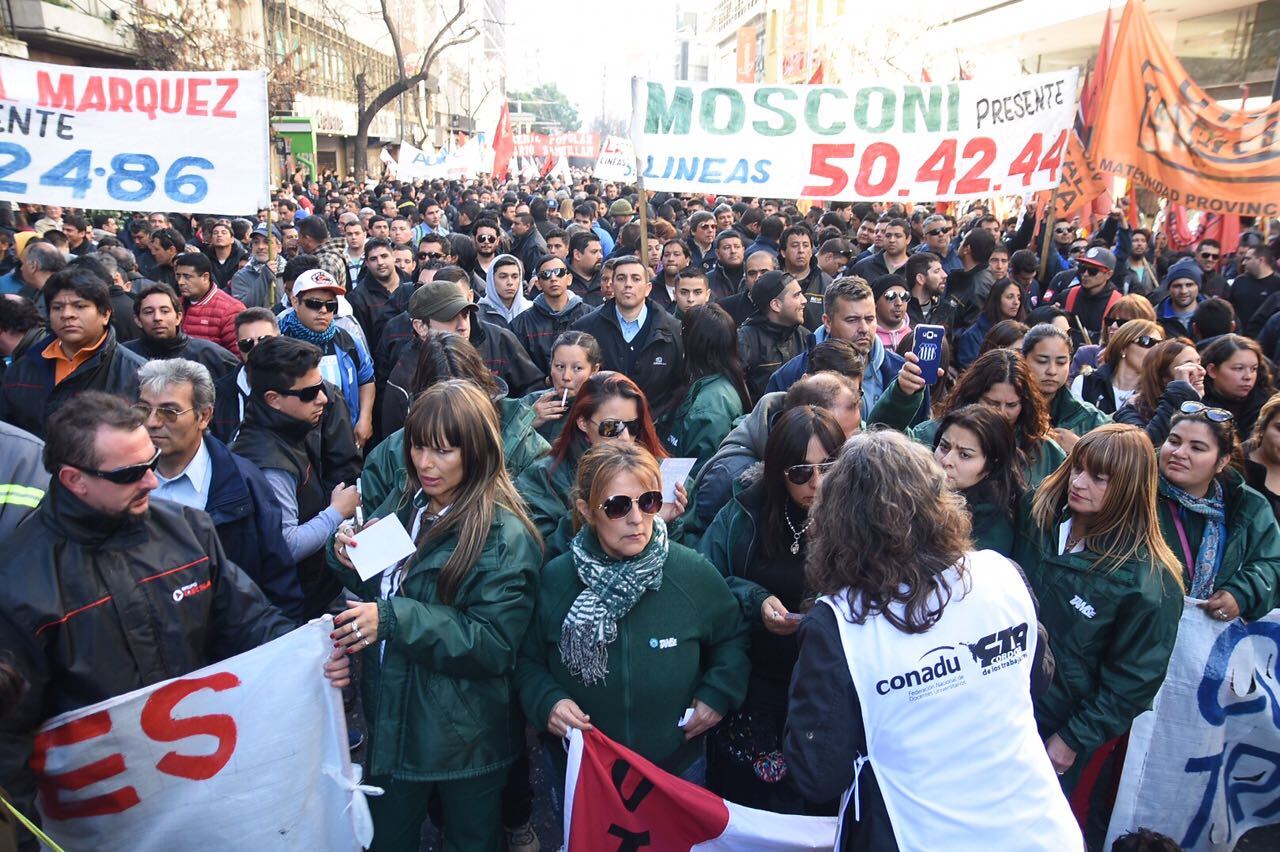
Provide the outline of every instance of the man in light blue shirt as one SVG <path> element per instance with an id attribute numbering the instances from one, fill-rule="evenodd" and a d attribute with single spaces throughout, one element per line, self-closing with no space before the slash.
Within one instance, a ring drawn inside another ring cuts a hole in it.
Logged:
<path id="1" fill-rule="evenodd" d="M 165 499 L 196 509 L 205 510 L 212 474 L 208 450 L 202 440 L 197 443 L 195 455 L 190 458 L 185 467 L 175 472 L 171 463 L 168 476 L 164 473 L 165 460 L 162 454 L 161 466 L 156 472 L 159 485 L 153 493 L 154 497 Z M 158 411 L 164 412 L 173 410 L 160 407 Z M 160 413 L 161 417 L 170 416 L 166 413 Z M 151 405 L 144 402 L 139 405 Z"/>
<path id="2" fill-rule="evenodd" d="M 647 319 L 648 313 L 647 303 L 641 302 L 638 312 L 633 309 L 628 313 L 634 313 L 634 319 L 628 319 L 615 301 L 615 310 L 623 338 L 627 343 L 631 343 L 639 333 Z"/>

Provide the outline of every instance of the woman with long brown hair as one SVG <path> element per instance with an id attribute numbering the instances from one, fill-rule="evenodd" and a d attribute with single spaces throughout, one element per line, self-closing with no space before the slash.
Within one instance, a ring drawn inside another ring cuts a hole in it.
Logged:
<path id="1" fill-rule="evenodd" d="M 1244 447 L 1245 456 L 1244 469 L 1248 485 L 1266 496 L 1276 517 L 1280 521 L 1280 394 L 1271 397 L 1259 412 L 1251 437 Z"/>
<path id="2" fill-rule="evenodd" d="M 1111 332 L 1100 354 L 1101 366 L 1080 373 L 1071 385 L 1071 390 L 1076 396 L 1107 414 L 1113 414 L 1139 391 L 1143 364 L 1150 351 L 1165 338 L 1162 326 L 1152 320 L 1133 318 Z"/>
<path id="3" fill-rule="evenodd" d="M 331 566 L 361 598 L 334 619 L 336 641 L 351 653 L 375 649 L 363 659 L 365 711 L 370 733 L 366 760 L 371 781 L 387 791 L 369 803 L 375 827 L 374 852 L 417 852 L 428 801 L 437 793 L 442 805 L 445 849 L 495 851 L 504 847 L 500 796 L 510 767 L 525 747 L 522 719 L 510 709 L 515 698 L 511 682 L 518 647 L 531 619 L 536 575 L 542 562 L 539 538 L 504 467 L 501 431 L 491 398 L 469 381 L 450 380 L 430 386 L 414 403 L 405 425 L 406 499 L 387 499 L 379 511 L 383 517 L 393 512 L 417 544 L 414 554 L 364 582 L 355 571 L 348 551 L 358 547 L 348 526 L 340 528 L 332 549 Z"/>
<path id="4" fill-rule="evenodd" d="M 973 551 L 969 514 L 927 449 L 888 429 L 857 434 L 848 441 L 824 482 L 811 512 L 813 538 L 806 558 L 806 581 L 820 599 L 800 627 L 800 651 L 791 682 L 784 752 L 794 785 L 810 801 L 828 801 L 848 792 L 837 843 L 838 850 L 965 848 L 1080 851 L 1083 843 L 1036 730 L 1032 694 L 1043 650 L 1037 634 L 1035 604 L 1016 565 L 994 551 Z"/>
<path id="5" fill-rule="evenodd" d="M 1204 402 L 1208 405 L 1225 409 L 1233 413 L 1233 424 L 1242 440 L 1250 435 L 1262 407 L 1276 392 L 1272 382 L 1271 368 L 1258 343 L 1251 338 L 1236 334 L 1225 334 L 1216 338 L 1200 352 L 1206 372 Z"/>

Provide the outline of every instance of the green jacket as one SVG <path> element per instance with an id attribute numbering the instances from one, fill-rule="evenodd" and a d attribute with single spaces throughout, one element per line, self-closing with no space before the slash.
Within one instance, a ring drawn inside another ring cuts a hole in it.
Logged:
<path id="1" fill-rule="evenodd" d="M 718 513 L 699 542 L 698 550 L 722 575 L 738 602 L 745 622 L 754 629 L 760 622 L 760 610 L 764 602 L 772 593 L 760 584 L 745 577 L 749 566 L 744 562 L 756 552 L 759 525 L 756 518 L 763 512 L 763 463 L 756 463 L 736 483 L 734 497 Z"/>
<path id="2" fill-rule="evenodd" d="M 1027 455 L 1027 462 L 1023 472 L 1028 489 L 1034 489 L 1066 460 L 1067 454 L 1053 438 L 1046 438 L 1040 444 L 1037 450 Z M 907 426 L 904 431 L 914 440 L 930 448 L 935 446 L 940 420 L 932 419 L 913 427 Z"/>
<path id="3" fill-rule="evenodd" d="M 1276 595 L 1277 581 L 1280 576 L 1280 530 L 1266 497 L 1245 484 L 1242 475 L 1228 467 L 1224 483 L 1227 535 L 1220 566 L 1214 581 L 1214 590 L 1226 590 L 1235 598 L 1245 619 L 1254 620 L 1262 617 L 1277 605 Z M 1157 505 L 1163 538 L 1180 561 L 1186 559 L 1173 517 L 1170 500 L 1160 497 Z M 1193 560 L 1198 551 L 1205 526 L 1203 517 L 1185 511 L 1182 516 Z M 1184 571 L 1184 581 L 1189 589 L 1191 582 L 1189 572 Z"/>
<path id="4" fill-rule="evenodd" d="M 740 397 L 729 379 L 719 374 L 701 377 L 690 386 L 682 402 L 664 424 L 660 432 L 664 444 L 674 456 L 699 459 L 691 471 L 691 476 L 697 474 L 703 464 L 713 456 L 737 419 L 744 413 Z"/>
<path id="5" fill-rule="evenodd" d="M 564 620 L 583 587 L 570 552 L 556 558 L 543 567 L 537 593 L 533 622 L 521 646 L 515 680 L 522 707 L 534 726 L 543 729 L 556 702 L 572 698 L 602 732 L 669 771 L 677 773 L 690 766 L 703 749 L 700 741 L 686 742 L 677 722 L 696 698 L 722 714 L 737 708 L 745 696 L 749 671 L 747 631 L 735 600 L 717 571 L 694 551 L 671 542 L 660 588 L 646 592 L 618 624 L 618 636 L 608 647 L 607 679 L 590 687 L 571 675 L 561 661 L 558 645 Z M 591 531 L 584 535 L 587 550 L 608 561 Z"/>
<path id="6" fill-rule="evenodd" d="M 489 774 L 510 764 L 525 746 L 524 727 L 511 680 L 520 643 L 532 616 L 536 577 L 542 559 L 538 543 L 513 514 L 499 507 L 482 553 L 464 581 L 453 605 L 442 604 L 435 590 L 439 571 L 458 543 L 456 533 L 444 537 L 412 561 L 397 596 L 380 599 L 381 573 L 366 582 L 338 563 L 329 547 L 329 565 L 364 601 L 378 601 L 378 642 L 362 655 L 362 691 L 370 735 L 366 760 L 368 773 L 409 781 L 453 780 Z M 418 507 L 395 492 L 375 514 L 384 517 L 395 504 L 401 521 L 409 530 Z"/>
<path id="7" fill-rule="evenodd" d="M 555 443 L 562 431 L 567 415 L 563 415 L 557 419 L 546 421 L 534 430 L 550 445 Z M 525 395 L 519 400 L 532 410 L 536 402 L 551 389 L 542 387 Z M 569 398 L 568 403 L 572 407 L 572 397 Z"/>
<path id="8" fill-rule="evenodd" d="M 1073 774 L 1086 764 L 1089 752 L 1129 729 L 1134 718 L 1149 708 L 1165 676 L 1183 608 L 1183 593 L 1175 576 L 1137 559 L 1094 569 L 1095 554 L 1087 551 L 1059 556 L 1059 523 L 1044 531 L 1033 524 L 1030 512 L 1034 492 L 1027 493 L 1021 508 L 1013 558 L 1023 568 L 1038 600 L 1040 621 L 1047 630 L 1057 669 L 1052 683 L 1035 704 L 1036 719 L 1043 737 L 1056 733 L 1078 754 Z"/>
<path id="9" fill-rule="evenodd" d="M 587 448 L 585 440 L 579 438 L 574 440 L 564 461 L 556 466 L 554 456 L 545 455 L 529 466 L 516 481 L 516 489 L 526 502 L 527 512 L 543 539 L 547 559 L 566 552 L 574 534 L 572 526 L 572 493 L 575 486 L 578 463 Z"/>
<path id="10" fill-rule="evenodd" d="M 1011 558 L 1014 548 L 1014 534 L 1013 525 L 1006 511 L 990 502 L 975 502 L 968 505 L 971 514 L 973 530 L 972 536 L 976 550 L 991 550 Z"/>
<path id="11" fill-rule="evenodd" d="M 1056 428 L 1062 428 L 1080 436 L 1099 426 L 1112 422 L 1111 416 L 1101 411 L 1091 404 L 1078 398 L 1063 386 L 1050 401 L 1050 413 L 1051 425 Z"/>
<path id="12" fill-rule="evenodd" d="M 535 416 L 532 409 L 515 399 L 504 398 L 500 401 L 501 423 L 506 468 L 513 481 L 534 462 L 549 452 L 549 444 L 531 427 Z M 362 495 L 366 509 L 380 507 L 387 496 L 404 485 L 406 471 L 404 459 L 404 432 L 403 427 L 384 439 L 368 456 L 360 480 Z"/>

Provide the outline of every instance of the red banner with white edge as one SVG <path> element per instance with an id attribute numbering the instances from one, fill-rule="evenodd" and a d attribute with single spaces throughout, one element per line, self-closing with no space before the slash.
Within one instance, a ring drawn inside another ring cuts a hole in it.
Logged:
<path id="1" fill-rule="evenodd" d="M 836 818 L 785 815 L 744 807 L 725 800 L 711 792 L 672 775 L 596 730 L 584 731 L 569 730 L 569 757 L 566 775 L 564 830 L 567 852 L 591 852 L 603 849 L 641 849 L 654 852 L 758 852 L 794 852 L 833 849 L 837 827 Z"/>
<path id="2" fill-rule="evenodd" d="M 331 617 L 312 622 L 268 644 L 204 669 L 56 717 L 37 732 L 31 763 L 39 779 L 38 803 L 45 831 L 66 850 L 105 852 L 213 852 L 217 850 L 306 850 L 310 852 L 357 852 L 372 840 L 372 826 L 364 794 L 382 791 L 359 785 L 359 767 L 350 763 L 341 695 L 322 674 L 331 649 Z"/>

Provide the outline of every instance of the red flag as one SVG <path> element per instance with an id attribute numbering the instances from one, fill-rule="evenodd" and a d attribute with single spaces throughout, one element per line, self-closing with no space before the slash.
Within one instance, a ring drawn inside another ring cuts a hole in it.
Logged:
<path id="1" fill-rule="evenodd" d="M 556 153 L 553 151 L 548 151 L 547 157 L 540 171 L 540 177 L 544 178 L 551 173 L 555 165 L 557 157 Z"/>
<path id="2" fill-rule="evenodd" d="M 503 103 L 493 141 L 494 160 L 493 175 L 494 181 L 502 181 L 506 179 L 511 158 L 514 151 L 514 136 L 511 129 L 508 103 Z"/>
<path id="3" fill-rule="evenodd" d="M 1108 8 L 1098 54 L 1091 77 L 1087 81 L 1081 95 L 1081 104 L 1085 128 L 1090 131 L 1094 125 L 1111 59 L 1113 42 L 1112 27 L 1112 11 Z"/>
<path id="4" fill-rule="evenodd" d="M 822 63 L 819 63 L 813 73 L 809 81 L 809 84 L 820 84 L 824 82 L 824 67 Z"/>

